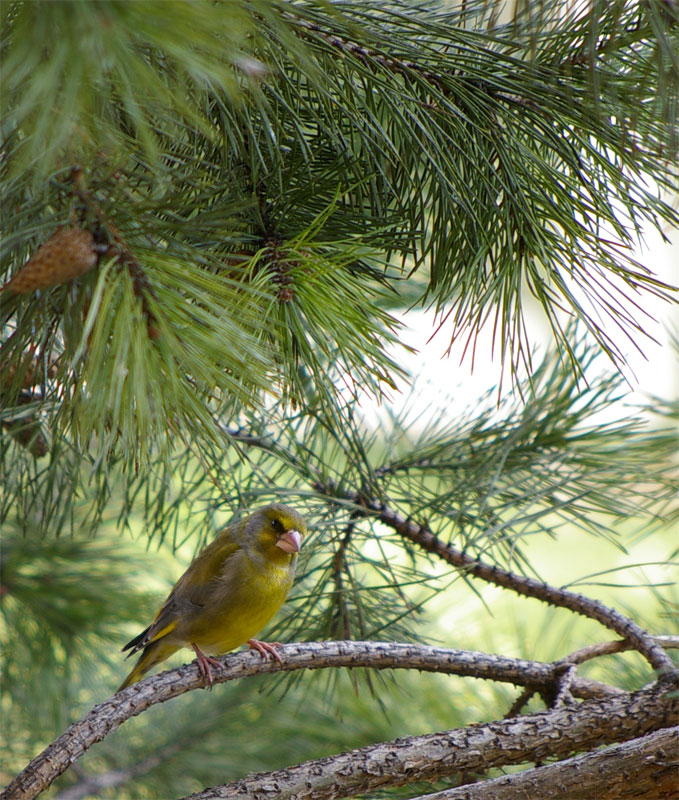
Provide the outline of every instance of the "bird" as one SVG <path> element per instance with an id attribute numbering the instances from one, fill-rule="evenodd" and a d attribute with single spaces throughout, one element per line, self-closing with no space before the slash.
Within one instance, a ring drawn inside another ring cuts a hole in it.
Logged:
<path id="1" fill-rule="evenodd" d="M 212 667 L 220 667 L 220 663 L 210 656 L 222 654 L 246 643 L 266 658 L 272 656 L 282 663 L 276 648 L 280 644 L 263 642 L 254 638 L 282 606 L 292 586 L 298 555 L 308 528 L 304 518 L 290 506 L 276 503 L 260 508 L 244 519 L 232 523 L 217 534 L 214 540 L 200 552 L 177 582 L 149 626 L 125 645 L 121 651 L 130 651 L 128 657 L 142 650 L 137 663 L 117 690 L 121 691 L 140 680 L 152 667 L 166 659 L 182 647 L 190 647 L 195 652 L 199 670 L 209 686 L 213 685 Z"/>

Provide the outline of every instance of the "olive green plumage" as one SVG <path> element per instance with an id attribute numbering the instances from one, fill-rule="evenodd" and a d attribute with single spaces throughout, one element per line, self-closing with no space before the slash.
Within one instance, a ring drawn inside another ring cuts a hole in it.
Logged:
<path id="1" fill-rule="evenodd" d="M 198 656 L 199 667 L 208 681 L 213 683 L 209 664 L 214 662 L 203 654 L 216 655 L 227 652 L 247 642 L 264 655 L 268 652 L 278 657 L 272 646 L 253 639 L 279 609 L 285 600 L 293 582 L 298 552 L 307 529 L 305 521 L 293 508 L 275 503 L 258 510 L 248 517 L 225 528 L 194 560 L 176 584 L 149 627 L 125 645 L 124 650 L 130 650 L 130 655 L 143 650 L 138 662 L 118 690 L 122 690 L 137 681 L 151 668 L 183 647 L 192 647 Z"/>

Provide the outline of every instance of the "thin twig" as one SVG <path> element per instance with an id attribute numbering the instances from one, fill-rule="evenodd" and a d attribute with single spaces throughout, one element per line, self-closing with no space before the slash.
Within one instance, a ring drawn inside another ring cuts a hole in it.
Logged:
<path id="1" fill-rule="evenodd" d="M 180 749 L 179 744 L 174 743 L 164 748 L 145 759 L 125 769 L 116 769 L 95 775 L 80 774 L 81 780 L 77 783 L 63 790 L 52 800 L 77 800 L 97 793 L 104 789 L 115 787 L 129 782 L 134 778 L 145 774 L 168 759 L 168 757 Z"/>
<path id="2" fill-rule="evenodd" d="M 573 652 L 562 659 L 557 663 L 572 664 L 580 664 L 592 659 L 607 655 L 633 650 L 635 649 L 632 643 L 626 640 L 616 640 L 612 641 L 597 643 L 585 647 Z M 679 648 L 679 636 L 668 635 L 652 636 L 653 641 L 658 645 L 666 649 L 675 649 Z"/>
<path id="3" fill-rule="evenodd" d="M 576 666 L 572 664 L 565 667 L 557 682 L 557 690 L 552 705 L 553 709 L 563 706 L 573 704 L 572 687 L 576 672 Z"/>
<path id="4" fill-rule="evenodd" d="M 594 619 L 625 638 L 635 650 L 641 653 L 658 673 L 659 678 L 677 679 L 678 671 L 672 660 L 661 646 L 654 641 L 653 637 L 633 621 L 616 610 L 590 598 L 519 575 L 485 563 L 441 541 L 426 527 L 404 517 L 384 503 L 377 500 L 366 501 L 357 493 L 350 493 L 349 497 L 394 530 L 423 549 L 438 556 L 448 563 L 480 579 L 513 591 L 518 594 L 538 599 L 550 605 L 567 608 L 576 613 Z"/>
<path id="5" fill-rule="evenodd" d="M 508 711 L 504 714 L 503 719 L 507 719 L 512 718 L 518 715 L 526 704 L 538 690 L 535 686 L 526 686 L 514 702 Z"/>
<path id="6" fill-rule="evenodd" d="M 350 619 L 344 594 L 343 573 L 349 568 L 346 559 L 346 553 L 350 543 L 353 530 L 355 526 L 355 522 L 353 520 L 346 526 L 345 531 L 333 558 L 332 579 L 335 585 L 335 590 L 333 594 L 333 601 L 336 608 L 336 619 L 337 625 L 332 627 L 341 627 L 343 636 L 348 639 L 352 638 Z"/>

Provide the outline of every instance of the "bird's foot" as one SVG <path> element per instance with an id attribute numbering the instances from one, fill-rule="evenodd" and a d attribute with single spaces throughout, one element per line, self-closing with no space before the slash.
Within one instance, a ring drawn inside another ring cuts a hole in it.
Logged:
<path id="1" fill-rule="evenodd" d="M 268 643 L 255 639 L 249 639 L 247 642 L 250 648 L 256 650 L 265 660 L 271 655 L 282 665 L 282 661 L 277 649 L 282 646 L 279 642 Z"/>
<path id="2" fill-rule="evenodd" d="M 205 655 L 195 643 L 191 643 L 192 648 L 196 654 L 196 658 L 200 674 L 205 678 L 205 679 L 211 689 L 214 683 L 212 673 L 211 666 L 217 668 L 221 668 L 221 663 L 216 659 L 209 656 Z"/>

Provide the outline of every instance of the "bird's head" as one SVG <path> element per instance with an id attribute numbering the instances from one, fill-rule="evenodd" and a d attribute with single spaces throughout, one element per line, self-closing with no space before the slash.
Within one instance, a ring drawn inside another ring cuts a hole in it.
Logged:
<path id="1" fill-rule="evenodd" d="M 276 560 L 280 560 L 281 552 L 294 556 L 299 552 L 303 539 L 307 532 L 307 526 L 302 516 L 296 511 L 290 507 L 282 504 L 272 504 L 261 509 L 255 513 L 251 519 L 259 543 L 263 550 Z"/>

